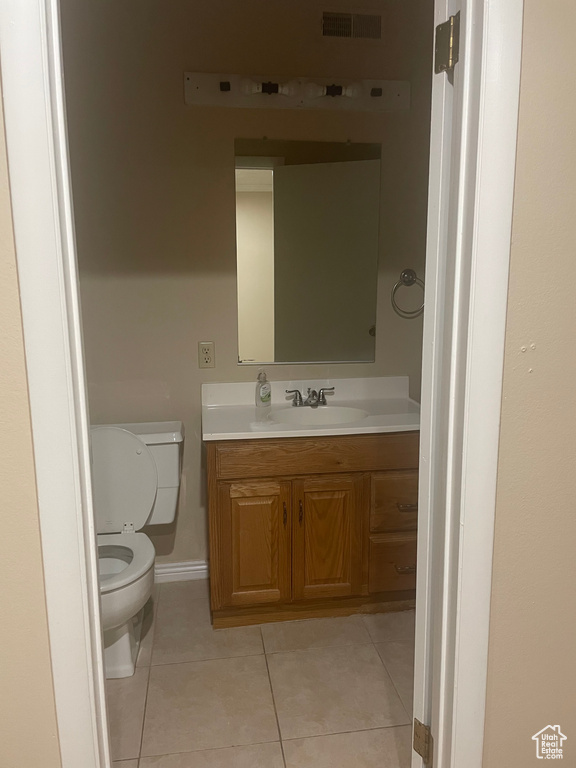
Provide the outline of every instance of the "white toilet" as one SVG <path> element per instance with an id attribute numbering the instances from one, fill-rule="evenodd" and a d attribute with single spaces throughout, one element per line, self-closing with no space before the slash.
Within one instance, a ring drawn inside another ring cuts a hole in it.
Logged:
<path id="1" fill-rule="evenodd" d="M 143 607 L 151 595 L 154 579 L 155 549 L 149 538 L 139 530 L 146 524 L 169 524 L 175 518 L 180 480 L 181 454 L 184 432 L 182 422 L 148 422 L 150 423 L 92 426 L 91 434 L 93 496 L 98 544 L 102 622 L 104 635 L 106 678 L 126 677 L 133 675 L 139 646 Z"/>

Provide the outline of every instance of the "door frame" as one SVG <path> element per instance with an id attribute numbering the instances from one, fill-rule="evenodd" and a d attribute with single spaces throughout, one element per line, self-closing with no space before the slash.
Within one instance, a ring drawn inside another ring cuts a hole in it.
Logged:
<path id="1" fill-rule="evenodd" d="M 0 47 L 8 159 L 28 377 L 56 711 L 63 768 L 106 768 L 110 766 L 100 625 L 97 556 L 92 511 L 89 457 L 89 418 L 86 391 L 63 86 L 58 0 L 5 0 L 0 5 Z M 523 0 L 462 0 L 469 6 L 483 7 L 483 23 L 474 30 L 483 43 L 474 74 L 479 78 L 479 132 L 467 148 L 479 172 L 468 181 L 474 200 L 474 237 L 469 280 L 461 297 L 470 299 L 466 358 L 458 361 L 466 380 L 466 412 L 451 425 L 463 448 L 460 505 L 460 557 L 453 575 L 458 600 L 445 627 L 440 652 L 453 648 L 456 689 L 443 691 L 440 718 L 450 722 L 451 758 L 437 768 L 463 764 L 481 768 L 496 478 L 516 138 Z M 419 583 L 415 714 L 425 719 L 430 714 L 429 563 L 421 553 Z M 433 387 L 434 346 L 429 346 L 431 326 L 429 321 L 425 335 L 423 379 L 429 390 L 430 409 L 423 407 L 423 444 L 429 441 L 440 390 Z M 440 323 L 437 302 L 443 274 L 434 267 L 438 251 L 428 239 L 428 314 Z M 442 147 L 443 124 L 432 123 L 432 149 Z M 431 161 L 431 178 L 441 173 L 441 148 Z M 446 19 L 447 0 L 434 0 L 437 19 Z M 446 199 L 432 200 L 428 216 L 437 216 Z M 425 512 L 423 532 L 429 537 L 431 519 Z M 424 488 L 430 487 L 430 473 L 422 472 Z M 471 103 L 465 105 L 464 118 L 470 117 Z"/>
<path id="2" fill-rule="evenodd" d="M 434 763 L 438 768 L 481 768 L 483 751 L 497 470 L 517 133 L 522 40 L 523 0 L 435 0 L 435 27 L 461 8 L 460 48 L 463 55 L 452 83 L 446 74 L 433 75 L 431 137 L 421 419 L 420 468 L 414 717 L 432 728 Z M 423 762 L 414 751 L 411 768 L 421 768 Z"/>
<path id="3" fill-rule="evenodd" d="M 105 699 L 105 678 L 100 618 L 97 546 L 92 505 L 89 447 L 89 417 L 85 381 L 71 185 L 68 164 L 67 130 L 62 73 L 58 0 L 3 0 L 0 4 L 0 51 L 6 142 L 29 393 L 48 624 L 56 712 L 62 768 L 107 768 L 111 765 Z"/>

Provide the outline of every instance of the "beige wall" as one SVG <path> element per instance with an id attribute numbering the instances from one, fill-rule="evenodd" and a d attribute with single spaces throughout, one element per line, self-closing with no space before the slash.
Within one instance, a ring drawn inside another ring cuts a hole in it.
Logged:
<path id="1" fill-rule="evenodd" d="M 576 766 L 576 303 L 574 296 L 576 281 L 576 6 L 572 0 L 543 3 L 539 0 L 526 0 L 516 185 L 500 449 L 484 766 L 488 768 L 524 768 L 539 764 L 531 736 L 549 724 L 559 724 L 568 738 L 563 766 Z"/>
<path id="2" fill-rule="evenodd" d="M 183 418 L 186 428 L 183 486 L 176 530 L 154 538 L 160 560 L 177 561 L 206 557 L 206 504 L 201 452 L 200 391 L 202 381 L 256 380 L 256 369 L 237 366 L 234 191 L 234 139 L 238 137 L 383 143 L 382 167 L 390 182 L 385 191 L 377 344 L 375 365 L 279 366 L 268 370 L 270 379 L 410 374 L 413 394 L 419 395 L 421 320 L 403 321 L 391 311 L 388 295 L 402 268 L 411 266 L 423 272 L 427 185 L 432 2 L 424 0 L 361 3 L 362 10 L 383 12 L 384 42 L 323 40 L 318 31 L 323 2 L 308 0 L 279 3 L 268 0 L 171 0 L 170 4 L 156 0 L 62 0 L 66 84 L 90 406 L 93 423 Z M 374 115 L 307 111 L 200 108 L 186 107 L 183 97 L 183 71 L 409 79 L 412 83 L 412 108 L 409 112 Z M 198 370 L 197 341 L 216 341 L 216 369 Z"/>
<path id="3" fill-rule="evenodd" d="M 44 589 L 43 573 L 25 364 L 3 129 L 3 116 L 0 111 L 0 329 L 0 508 L 2 515 L 2 533 L 0 545 L 0 766 L 12 768 L 56 768 L 61 765 L 56 724 Z"/>

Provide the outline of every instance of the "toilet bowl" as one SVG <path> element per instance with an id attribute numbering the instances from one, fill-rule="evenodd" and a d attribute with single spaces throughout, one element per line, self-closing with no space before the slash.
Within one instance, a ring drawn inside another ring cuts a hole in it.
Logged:
<path id="1" fill-rule="evenodd" d="M 183 438 L 182 422 L 161 422 L 156 423 L 92 426 L 91 433 L 93 496 L 97 533 L 102 626 L 104 633 L 104 653 L 107 678 L 133 675 L 140 641 L 143 608 L 151 595 L 154 582 L 155 549 L 149 538 L 139 531 L 146 524 L 169 523 L 175 519 L 180 475 L 180 450 Z"/>

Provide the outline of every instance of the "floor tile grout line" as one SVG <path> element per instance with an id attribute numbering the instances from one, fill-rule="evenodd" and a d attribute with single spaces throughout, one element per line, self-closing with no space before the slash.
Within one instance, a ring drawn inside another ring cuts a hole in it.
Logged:
<path id="1" fill-rule="evenodd" d="M 400 615 L 411 612 L 415 612 L 414 608 L 398 611 L 388 611 L 377 613 L 366 614 L 361 616 L 364 626 L 370 637 L 372 642 L 376 643 L 379 642 L 402 642 L 397 640 L 389 639 L 385 640 L 379 639 L 374 638 L 369 626 L 367 619 L 372 617 L 379 616 L 385 616 Z"/>
<path id="2" fill-rule="evenodd" d="M 369 634 L 367 639 L 359 640 L 350 642 L 336 643 L 321 645 L 311 645 L 305 648 L 288 648 L 277 650 L 264 650 L 267 654 L 271 655 L 276 653 L 280 653 L 296 651 L 310 650 L 339 647 L 347 647 L 359 645 L 366 645 L 374 642 Z M 264 643 L 264 647 L 266 648 L 266 643 Z"/>
<path id="3" fill-rule="evenodd" d="M 374 643 L 375 650 L 385 670 L 400 701 L 402 706 L 406 713 L 411 723 L 413 719 L 413 712 L 411 714 L 405 704 L 403 698 L 400 693 L 388 668 L 382 657 L 378 651 L 376 647 L 376 643 Z M 387 642 L 394 643 L 399 641 L 381 641 L 380 645 L 381 644 L 385 644 Z"/>
<path id="4" fill-rule="evenodd" d="M 264 654 L 270 689 L 277 725 L 281 751 L 284 768 L 286 768 L 286 760 L 284 750 L 282 733 L 280 725 L 278 713 L 273 688 L 267 654 Z"/>
<path id="5" fill-rule="evenodd" d="M 280 739 L 271 741 L 255 742 L 246 744 L 218 747 L 214 747 L 198 750 L 190 750 L 175 752 L 168 752 L 156 755 L 140 756 L 140 758 L 129 758 L 124 761 L 116 761 L 119 762 L 128 762 L 131 760 L 142 760 L 148 758 L 159 758 L 177 755 L 200 755 L 204 753 L 222 752 L 229 749 L 238 749 L 265 745 L 266 744 L 279 744 L 283 750 L 283 742 L 317 739 L 341 735 L 385 731 L 402 728 L 407 728 L 412 727 L 410 723 L 362 729 L 356 729 L 348 731 L 339 731 L 307 736 L 295 737 L 287 739 Z"/>
<path id="6" fill-rule="evenodd" d="M 174 752 L 165 752 L 160 754 L 150 755 L 141 755 L 140 758 L 127 758 L 127 760 L 133 760 L 137 759 L 142 760 L 146 759 L 166 757 L 176 755 L 200 755 L 204 753 L 224 751 L 230 749 L 239 749 L 266 745 L 267 744 L 280 744 L 280 739 L 274 739 L 276 740 L 260 741 L 243 744 L 239 744 L 216 747 L 209 747 L 198 750 L 190 750 Z"/>
<path id="7" fill-rule="evenodd" d="M 139 767 L 143 744 L 143 743 L 149 692 L 152 667 L 152 662 L 154 647 L 155 636 L 158 622 L 159 606 L 160 606 L 162 589 L 160 584 L 156 592 L 156 603 L 153 607 L 154 612 L 153 623 L 153 633 L 150 654 L 150 662 L 148 666 L 148 676 L 146 689 L 145 700 L 139 749 L 138 752 L 138 765 Z"/>
<path id="8" fill-rule="evenodd" d="M 145 725 L 147 707 L 148 703 L 148 698 L 150 682 L 151 670 L 151 665 L 146 669 L 148 669 L 148 673 L 144 706 L 144 710 L 143 714 L 140 741 L 137 758 L 139 764 L 142 749 L 143 741 Z"/>
<path id="9" fill-rule="evenodd" d="M 367 642 L 347 644 L 348 645 L 340 644 L 336 644 L 324 646 L 314 646 L 307 648 L 302 648 L 287 650 L 268 652 L 264 655 L 270 656 L 286 653 L 304 653 L 312 651 L 321 651 L 346 648 L 361 646 L 375 645 L 371 640 Z"/>
<path id="10" fill-rule="evenodd" d="M 165 662 L 158 664 L 149 665 L 155 668 L 166 666 L 171 666 L 179 664 L 186 664 L 199 663 L 211 661 L 223 661 L 231 659 L 250 658 L 260 657 L 265 655 L 264 651 L 257 653 L 251 653 L 239 655 L 210 657 L 209 658 L 195 659 L 173 661 Z"/>
<path id="11" fill-rule="evenodd" d="M 331 732 L 320 734 L 315 734 L 307 736 L 302 736 L 287 738 L 282 741 L 288 742 L 322 738 L 347 734 L 365 733 L 402 728 L 406 728 L 411 727 L 411 723 L 406 723 L 404 724 L 399 724 L 361 729 L 348 730 Z"/>

